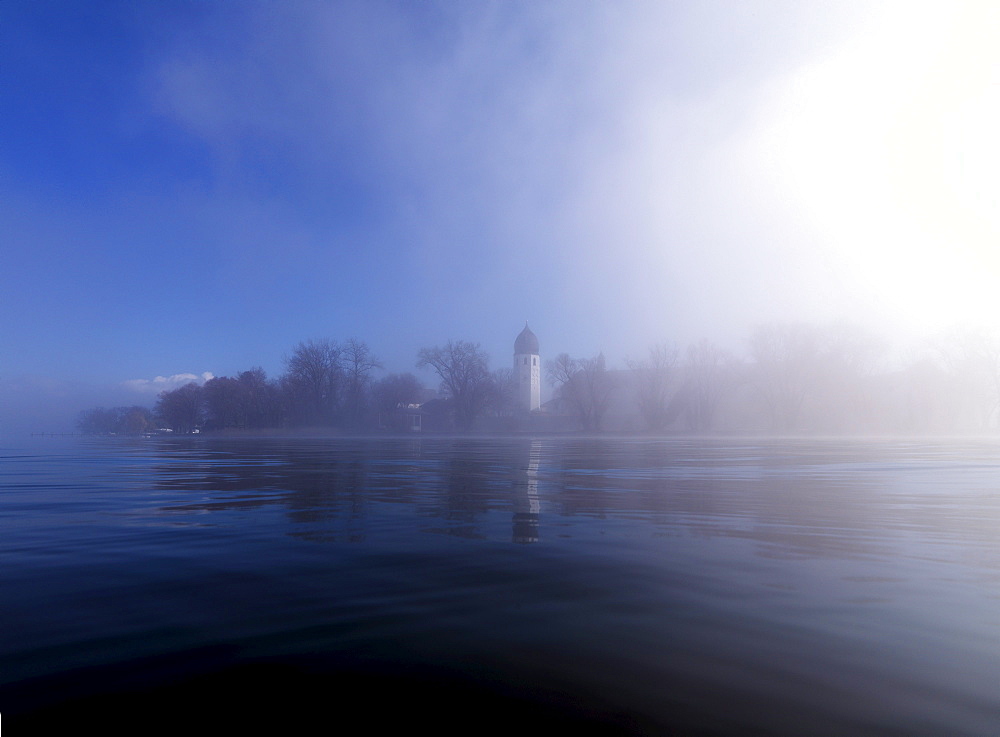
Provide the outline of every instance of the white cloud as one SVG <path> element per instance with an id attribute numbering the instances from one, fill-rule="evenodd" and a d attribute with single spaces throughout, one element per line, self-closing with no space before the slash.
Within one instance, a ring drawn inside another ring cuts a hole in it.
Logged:
<path id="1" fill-rule="evenodd" d="M 213 372 L 204 372 L 199 375 L 191 373 L 181 373 L 168 376 L 157 376 L 152 379 L 132 379 L 121 382 L 124 388 L 139 394 L 158 394 L 164 391 L 170 391 L 192 382 L 201 385 L 214 378 Z"/>

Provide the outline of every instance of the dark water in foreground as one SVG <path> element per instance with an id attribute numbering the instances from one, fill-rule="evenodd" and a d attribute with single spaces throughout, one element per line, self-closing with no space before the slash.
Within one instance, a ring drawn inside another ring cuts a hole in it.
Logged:
<path id="1" fill-rule="evenodd" d="M 541 438 L 286 440 L 183 438 L 140 440 L 42 438 L 0 445 L 0 712 L 12 729 L 96 722 L 100 728 L 166 723 L 288 726 L 320 718 L 326 731 L 389 726 L 442 733 L 535 732 L 556 728 L 630 734 L 987 735 L 1000 733 L 1000 443 L 993 441 L 805 441 Z"/>

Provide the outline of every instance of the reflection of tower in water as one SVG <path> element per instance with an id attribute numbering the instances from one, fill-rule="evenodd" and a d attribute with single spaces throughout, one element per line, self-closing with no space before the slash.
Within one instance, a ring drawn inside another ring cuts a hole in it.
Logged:
<path id="1" fill-rule="evenodd" d="M 540 441 L 533 438 L 526 448 L 527 454 L 526 462 L 514 469 L 513 487 L 515 508 L 513 520 L 512 542 L 525 544 L 538 542 L 539 502 L 537 486 L 537 472 L 540 454 Z"/>

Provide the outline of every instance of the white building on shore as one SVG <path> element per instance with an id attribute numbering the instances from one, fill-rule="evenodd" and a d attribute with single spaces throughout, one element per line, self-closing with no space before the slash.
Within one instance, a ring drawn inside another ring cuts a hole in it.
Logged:
<path id="1" fill-rule="evenodd" d="M 518 406 L 522 411 L 529 412 L 538 410 L 540 406 L 540 367 L 539 344 L 538 339 L 528 326 L 526 321 L 525 327 L 517 337 L 514 344 L 514 370 L 517 381 L 517 390 Z"/>

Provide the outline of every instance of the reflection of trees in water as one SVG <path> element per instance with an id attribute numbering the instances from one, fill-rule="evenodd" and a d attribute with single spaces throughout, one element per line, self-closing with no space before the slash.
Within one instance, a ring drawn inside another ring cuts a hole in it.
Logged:
<path id="1" fill-rule="evenodd" d="M 885 545 L 874 532 L 882 525 L 879 508 L 886 503 L 880 495 L 881 479 L 876 475 L 840 470 L 845 463 L 863 463 L 879 457 L 876 450 L 860 442 L 831 443 L 802 441 L 767 445 L 758 440 L 744 442 L 728 440 L 625 440 L 583 439 L 568 442 L 555 454 L 559 470 L 547 486 L 557 491 L 549 501 L 559 515 L 645 520 L 680 534 L 746 539 L 760 543 L 759 554 L 767 556 L 824 556 L 850 557 L 885 553 Z"/>
<path id="2" fill-rule="evenodd" d="M 446 451 L 446 457 L 442 459 L 438 487 L 440 497 L 424 512 L 446 523 L 425 527 L 424 531 L 468 538 L 487 538 L 482 522 L 492 513 L 509 513 L 513 506 L 513 541 L 521 543 L 536 542 L 538 538 L 538 503 L 537 475 L 540 453 L 540 441 L 536 439 L 481 439 L 454 441 Z"/>
<path id="3" fill-rule="evenodd" d="M 499 519 L 509 520 L 513 542 L 537 542 L 541 499 L 545 498 L 547 515 L 566 518 L 635 520 L 656 528 L 650 533 L 742 539 L 756 543 L 758 555 L 788 557 L 853 557 L 885 554 L 893 528 L 910 535 L 916 530 L 929 539 L 963 536 L 988 543 L 1000 512 L 984 473 L 982 489 L 955 489 L 944 495 L 943 486 L 899 488 L 916 459 L 933 465 L 935 447 L 858 441 L 662 440 L 591 438 L 409 438 L 337 440 L 170 440 L 156 445 L 153 487 L 173 492 L 163 512 L 257 512 L 269 507 L 283 508 L 294 536 L 317 541 L 362 541 L 376 529 L 399 535 L 411 517 L 413 530 L 466 538 L 496 538 Z"/>
<path id="4" fill-rule="evenodd" d="M 432 504 L 422 506 L 422 511 L 429 516 L 445 523 L 426 526 L 425 531 L 473 539 L 485 537 L 478 523 L 479 519 L 497 505 L 496 490 L 491 488 L 492 479 L 489 444 L 475 440 L 460 439 L 455 441 L 441 461 L 437 499 L 432 493 L 427 500 Z"/>
<path id="5" fill-rule="evenodd" d="M 164 454 L 171 462 L 156 466 L 155 488 L 174 490 L 183 494 L 201 492 L 196 500 L 168 505 L 164 511 L 252 511 L 276 504 L 285 507 L 289 520 L 297 525 L 292 534 L 312 539 L 334 541 L 362 541 L 366 535 L 364 527 L 369 453 L 362 447 L 345 446 L 332 452 L 326 444 L 313 441 L 246 441 L 240 440 L 166 446 Z"/>
<path id="6" fill-rule="evenodd" d="M 520 485 L 516 479 L 537 470 L 538 440 L 534 445 L 535 459 L 531 467 L 531 441 L 505 441 L 454 438 L 406 439 L 302 440 L 193 440 L 165 442 L 158 447 L 161 462 L 154 464 L 154 488 L 173 491 L 175 501 L 162 509 L 167 512 L 250 512 L 280 504 L 294 525 L 290 534 L 312 540 L 357 542 L 366 539 L 369 522 L 387 509 L 377 505 L 404 505 L 426 522 L 417 522 L 420 531 L 469 538 L 485 538 L 484 519 L 495 512 L 535 515 L 534 525 L 537 530 L 537 487 Z M 511 468 L 516 470 L 513 487 L 510 478 Z"/>

